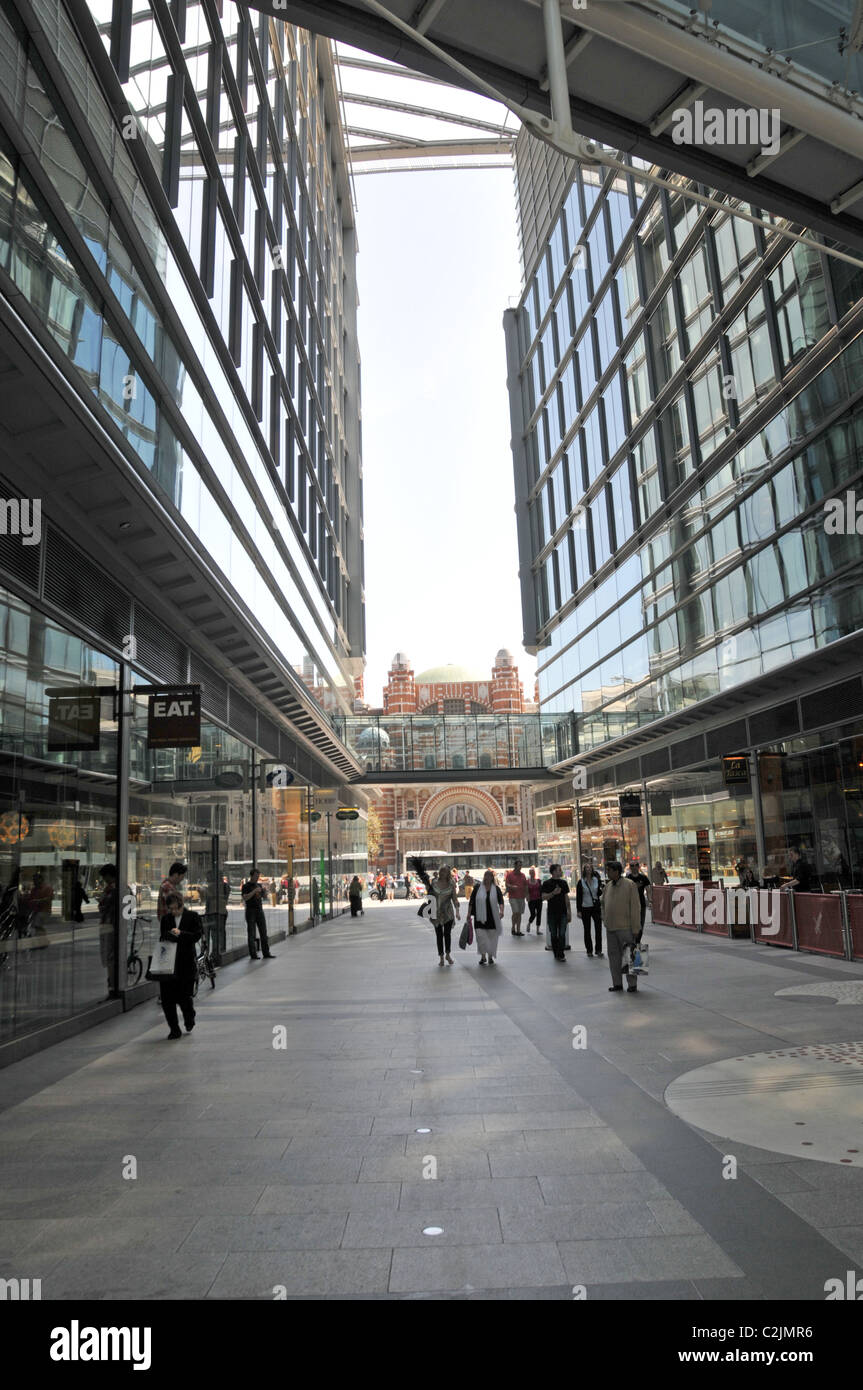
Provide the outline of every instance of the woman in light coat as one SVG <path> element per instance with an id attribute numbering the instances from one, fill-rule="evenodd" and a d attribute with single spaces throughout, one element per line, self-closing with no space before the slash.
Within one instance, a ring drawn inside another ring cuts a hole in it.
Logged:
<path id="1" fill-rule="evenodd" d="M 470 898 L 469 915 L 474 921 L 477 949 L 480 958 L 479 965 L 494 964 L 502 933 L 502 923 L 504 912 L 504 897 L 496 882 L 494 872 L 488 868 L 483 875 L 482 882 L 474 887 Z"/>
<path id="2" fill-rule="evenodd" d="M 451 953 L 451 935 L 455 920 L 460 920 L 460 905 L 451 869 L 445 865 L 440 867 L 436 878 L 432 880 L 421 858 L 417 857 L 409 861 L 429 892 L 430 916 L 435 931 L 440 967 L 453 964 Z M 421 916 L 425 909 L 425 905 L 419 910 Z"/>

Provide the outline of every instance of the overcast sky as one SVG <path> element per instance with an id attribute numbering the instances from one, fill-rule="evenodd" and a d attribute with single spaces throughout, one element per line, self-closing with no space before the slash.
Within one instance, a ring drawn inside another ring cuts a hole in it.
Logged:
<path id="1" fill-rule="evenodd" d="M 362 379 L 367 648 L 366 700 L 378 705 L 393 653 L 403 649 L 411 658 L 415 672 L 454 661 L 489 675 L 497 649 L 507 646 L 516 656 L 528 697 L 532 699 L 535 662 L 523 651 L 508 398 L 502 316 L 521 291 L 512 172 L 506 170 L 365 174 L 356 178 Z"/>

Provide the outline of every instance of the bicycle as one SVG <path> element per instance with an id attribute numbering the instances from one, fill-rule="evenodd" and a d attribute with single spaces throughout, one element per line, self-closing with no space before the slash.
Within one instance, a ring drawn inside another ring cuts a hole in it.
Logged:
<path id="1" fill-rule="evenodd" d="M 208 936 L 203 938 L 196 949 L 196 972 L 193 987 L 193 996 L 197 996 L 199 985 L 208 978 L 212 989 L 216 987 L 216 969 L 211 956 Z"/>
<path id="2" fill-rule="evenodd" d="M 136 937 L 139 919 L 137 915 L 132 920 L 132 931 L 126 965 L 126 987 L 131 988 L 137 985 L 141 979 L 144 967 L 143 960 L 138 954 L 136 947 Z"/>

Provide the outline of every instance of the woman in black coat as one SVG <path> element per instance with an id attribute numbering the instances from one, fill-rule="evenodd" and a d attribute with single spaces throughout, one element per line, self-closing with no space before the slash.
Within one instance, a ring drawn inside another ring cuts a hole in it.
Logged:
<path id="1" fill-rule="evenodd" d="M 196 1015 L 193 1005 L 193 990 L 197 969 L 196 944 L 202 935 L 201 916 L 183 907 L 183 897 L 179 892 L 169 892 L 166 897 L 166 906 L 168 910 L 161 920 L 160 939 L 164 941 L 175 941 L 177 945 L 174 974 L 160 979 L 161 1004 L 170 1028 L 169 1039 L 177 1039 L 182 1036 L 178 1021 L 178 1005 L 182 1013 L 187 1034 L 193 1029 Z"/>

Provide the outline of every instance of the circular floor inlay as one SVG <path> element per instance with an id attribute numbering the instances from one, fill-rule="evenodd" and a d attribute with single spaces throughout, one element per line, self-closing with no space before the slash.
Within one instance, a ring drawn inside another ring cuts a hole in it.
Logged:
<path id="1" fill-rule="evenodd" d="M 803 985 L 778 990 L 775 997 L 798 996 L 798 997 L 811 996 L 834 999 L 837 1005 L 848 1005 L 863 1004 L 863 982 L 849 981 L 832 981 Z"/>
<path id="2" fill-rule="evenodd" d="M 847 1143 L 860 1137 L 853 1132 L 863 1120 L 863 1042 L 856 1041 L 789 1048 L 721 1061 L 689 1072 L 670 1084 L 664 1098 L 670 1109 L 688 1123 L 717 1136 L 769 1150 L 801 1157 L 800 1147 L 811 1147 L 816 1151 L 805 1158 L 863 1167 L 863 1155 Z M 805 1124 L 814 1138 L 803 1141 L 791 1131 Z"/>

